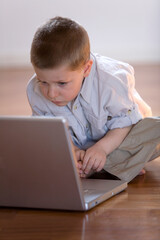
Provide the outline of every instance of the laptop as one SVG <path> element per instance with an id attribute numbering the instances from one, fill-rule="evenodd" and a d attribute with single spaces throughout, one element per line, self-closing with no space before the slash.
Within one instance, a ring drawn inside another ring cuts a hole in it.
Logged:
<path id="1" fill-rule="evenodd" d="M 127 188 L 127 182 L 119 180 L 95 179 L 80 179 L 76 166 L 76 160 L 67 124 L 67 120 L 62 117 L 41 117 L 19 116 L 0 116 L 0 207 L 16 207 L 29 208 L 50 209 L 63 210 L 86 211 L 96 206 L 102 202 L 112 197 Z"/>

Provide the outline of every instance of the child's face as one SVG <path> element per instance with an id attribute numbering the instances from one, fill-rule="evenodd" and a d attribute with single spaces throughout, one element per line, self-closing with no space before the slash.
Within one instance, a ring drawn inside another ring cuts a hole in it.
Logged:
<path id="1" fill-rule="evenodd" d="M 45 98 L 46 98 L 58 106 L 64 106 L 68 104 L 68 103 L 76 98 L 81 88 L 84 77 L 88 76 L 91 69 L 92 64 L 92 60 L 89 60 L 85 65 L 84 67 L 78 70 L 74 71 L 68 70 L 68 68 L 64 66 L 60 67 L 56 69 L 44 69 L 34 68 L 37 76 L 37 78 L 39 81 L 41 91 Z"/>

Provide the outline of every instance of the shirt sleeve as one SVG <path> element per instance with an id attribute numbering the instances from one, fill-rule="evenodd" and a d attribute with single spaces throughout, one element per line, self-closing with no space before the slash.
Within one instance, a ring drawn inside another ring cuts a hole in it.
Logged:
<path id="1" fill-rule="evenodd" d="M 107 112 L 108 118 L 106 125 L 108 129 L 122 128 L 125 127 L 132 125 L 136 123 L 140 120 L 142 119 L 142 115 L 140 111 L 139 110 L 138 106 L 134 99 L 135 85 L 134 72 L 132 67 L 128 65 L 128 67 L 119 68 L 108 82 L 106 87 L 107 89 L 107 94 L 105 102 L 105 108 Z"/>

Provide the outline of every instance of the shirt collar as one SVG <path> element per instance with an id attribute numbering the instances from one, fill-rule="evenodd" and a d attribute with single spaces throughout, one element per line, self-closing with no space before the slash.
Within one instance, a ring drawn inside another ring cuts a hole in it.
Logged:
<path id="1" fill-rule="evenodd" d="M 90 57 L 93 61 L 93 62 L 90 73 L 89 74 L 84 80 L 80 93 L 80 94 L 87 103 L 90 103 L 90 101 L 92 90 L 94 78 L 95 71 L 96 67 L 95 56 L 91 53 Z"/>

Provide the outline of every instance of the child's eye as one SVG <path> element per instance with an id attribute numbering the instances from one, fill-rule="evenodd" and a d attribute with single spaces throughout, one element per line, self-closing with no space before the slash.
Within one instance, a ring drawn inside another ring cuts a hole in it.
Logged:
<path id="1" fill-rule="evenodd" d="M 41 82 L 41 84 L 46 85 L 48 83 L 46 82 Z"/>
<path id="2" fill-rule="evenodd" d="M 67 82 L 59 82 L 58 84 L 59 86 L 63 86 L 67 84 Z"/>
<path id="3" fill-rule="evenodd" d="M 48 83 L 44 81 L 39 81 L 40 84 L 45 85 Z"/>

